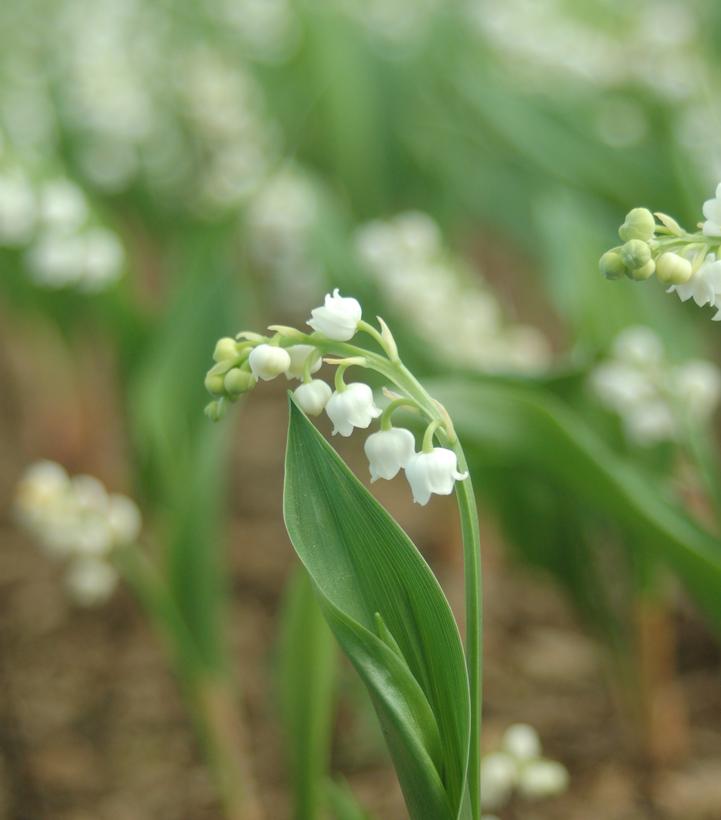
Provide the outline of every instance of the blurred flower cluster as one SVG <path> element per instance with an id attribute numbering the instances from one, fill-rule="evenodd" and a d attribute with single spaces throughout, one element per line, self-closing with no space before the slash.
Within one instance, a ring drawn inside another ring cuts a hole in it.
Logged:
<path id="1" fill-rule="evenodd" d="M 709 360 L 692 360 L 674 366 L 667 360 L 661 339 L 652 329 L 643 326 L 625 328 L 615 339 L 610 358 L 598 364 L 593 370 L 590 377 L 591 386 L 602 403 L 620 416 L 629 441 L 644 446 L 679 439 L 683 423 L 699 424 L 707 421 L 721 400 L 721 370 Z"/>
<path id="2" fill-rule="evenodd" d="M 361 226 L 356 233 L 355 243 L 359 259 L 374 280 L 390 306 L 401 316 L 413 315 L 413 324 L 419 335 L 434 337 L 434 351 L 442 361 L 449 360 L 461 366 L 483 371 L 515 370 L 528 372 L 544 369 L 550 363 L 550 350 L 544 336 L 533 327 L 504 322 L 498 300 L 482 283 L 477 273 L 468 269 L 444 247 L 439 227 L 428 215 L 418 212 L 406 212 L 386 221 L 377 220 Z"/>
<path id="3" fill-rule="evenodd" d="M 141 519 L 136 504 L 124 495 L 108 494 L 101 482 L 90 475 L 78 475 L 71 478 L 60 464 L 49 461 L 38 461 L 27 468 L 17 487 L 14 509 L 19 521 L 50 556 L 67 560 L 66 583 L 69 594 L 79 605 L 92 606 L 104 602 L 113 593 L 119 575 L 111 561 L 113 550 L 133 544 L 140 533 Z"/>
<path id="4" fill-rule="evenodd" d="M 535 729 L 527 724 L 514 724 L 504 732 L 499 750 L 484 755 L 481 764 L 481 792 L 484 809 L 495 810 L 505 807 L 515 792 L 529 800 L 549 798 L 561 794 L 568 788 L 569 774 L 562 764 L 543 757 L 540 740 Z"/>
<path id="5" fill-rule="evenodd" d="M 0 247 L 23 252 L 25 266 L 34 282 L 48 288 L 71 287 L 90 292 L 102 290 L 121 277 L 124 261 L 123 247 L 115 233 L 100 225 L 84 193 L 75 183 L 63 176 L 36 177 L 0 147 Z"/>
<path id="6" fill-rule="evenodd" d="M 178 192 L 185 195 L 182 202 L 192 208 L 233 206 L 245 200 L 277 158 L 278 131 L 266 115 L 263 92 L 255 80 L 247 58 L 282 46 L 284 2 L 221 4 L 202 13 L 199 24 L 227 26 L 229 14 L 242 27 L 229 29 L 257 48 L 237 49 L 232 37 L 226 49 L 198 46 L 194 28 L 171 8 L 141 0 L 70 0 L 38 9 L 35 2 L 26 10 L 14 10 L 3 23 L 5 36 L 17 38 L 7 56 L 0 55 L 0 125 L 5 127 L 15 151 L 46 156 L 60 152 L 61 139 L 67 135 L 70 155 L 83 177 L 92 185 L 105 192 L 119 192 L 146 181 L 154 196 L 176 204 Z"/>

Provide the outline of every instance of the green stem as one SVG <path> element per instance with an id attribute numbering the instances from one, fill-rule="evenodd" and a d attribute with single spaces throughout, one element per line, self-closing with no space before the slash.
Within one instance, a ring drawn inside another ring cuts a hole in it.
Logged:
<path id="1" fill-rule="evenodd" d="M 406 397 L 403 397 L 393 400 L 386 406 L 380 418 L 380 428 L 385 431 L 392 429 L 392 422 L 391 420 L 393 412 L 400 407 L 410 407 L 416 410 L 419 410 L 418 403 L 413 399 Z"/>

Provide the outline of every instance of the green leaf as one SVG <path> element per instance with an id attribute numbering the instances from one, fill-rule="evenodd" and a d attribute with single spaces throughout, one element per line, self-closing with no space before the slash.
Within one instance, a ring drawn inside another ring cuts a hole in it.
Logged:
<path id="1" fill-rule="evenodd" d="M 437 580 L 409 538 L 352 473 L 318 431 L 291 400 L 284 497 L 285 522 L 294 547 L 314 583 L 324 615 L 339 642 L 368 689 L 386 737 L 411 818 L 458 818 L 464 794 L 469 742 L 469 694 L 463 652 L 456 624 Z"/>
<path id="2" fill-rule="evenodd" d="M 648 549 L 676 572 L 696 601 L 717 624 L 721 627 L 721 543 L 697 525 L 678 507 L 678 503 L 648 476 L 614 453 L 585 421 L 557 398 L 533 387 L 502 385 L 493 380 L 437 380 L 429 387 L 451 413 L 457 430 L 465 445 L 482 459 L 510 472 L 529 464 L 553 477 L 572 498 L 577 498 L 629 532 L 639 548 Z"/>
<path id="3" fill-rule="evenodd" d="M 293 795 L 293 816 L 301 820 L 316 820 L 321 814 L 326 786 L 332 716 L 334 708 L 333 688 L 336 663 L 336 651 L 333 637 L 321 612 L 312 586 L 305 571 L 300 567 L 288 583 L 282 615 L 278 676 L 286 745 Z"/>
<path id="4" fill-rule="evenodd" d="M 343 781 L 327 781 L 326 788 L 327 801 L 331 810 L 332 815 L 335 820 L 372 820 L 372 815 L 364 810 L 357 802 L 348 784 Z"/>

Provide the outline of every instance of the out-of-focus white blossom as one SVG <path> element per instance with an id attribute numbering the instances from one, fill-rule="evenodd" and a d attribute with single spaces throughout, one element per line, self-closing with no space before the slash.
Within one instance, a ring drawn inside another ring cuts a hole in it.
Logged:
<path id="1" fill-rule="evenodd" d="M 484 809 L 498 810 L 504 807 L 516 792 L 526 799 L 543 799 L 559 795 L 568 788 L 569 777 L 568 772 L 562 764 L 543 757 L 540 740 L 535 729 L 527 724 L 516 724 L 509 727 L 502 737 L 500 750 L 484 755 L 481 761 L 481 798 Z"/>
<path id="2" fill-rule="evenodd" d="M 703 207 L 703 213 L 705 220 L 703 227 L 703 232 L 706 236 L 715 237 L 721 237 L 721 183 L 716 187 L 715 197 L 704 202 Z"/>
<path id="3" fill-rule="evenodd" d="M 706 422 L 721 400 L 721 370 L 710 361 L 693 360 L 674 366 L 666 360 L 661 339 L 649 327 L 626 328 L 616 339 L 613 345 L 611 358 L 596 365 L 590 376 L 590 384 L 601 402 L 620 416 L 628 438 L 636 444 L 649 445 L 677 439 L 684 421 L 679 414 L 693 423 Z"/>
<path id="4" fill-rule="evenodd" d="M 349 17 L 365 28 L 383 47 L 385 53 L 392 47 L 394 54 L 410 51 L 417 45 L 432 24 L 435 14 L 444 7 L 439 0 L 366 0 L 362 4 L 351 0 L 338 0 L 339 4 Z"/>
<path id="5" fill-rule="evenodd" d="M 311 311 L 312 318 L 306 323 L 316 331 L 322 333 L 329 338 L 338 341 L 348 341 L 354 336 L 362 317 L 362 311 L 360 303 L 354 297 L 342 297 L 336 287 L 331 294 L 326 294 L 323 306 L 316 308 Z"/>
<path id="6" fill-rule="evenodd" d="M 327 402 L 326 411 L 333 424 L 333 435 L 339 434 L 345 437 L 351 436 L 354 428 L 367 429 L 373 419 L 377 418 L 381 415 L 381 411 L 375 404 L 372 390 L 368 385 L 359 382 L 349 384 L 341 391 L 335 391 Z"/>
<path id="7" fill-rule="evenodd" d="M 405 212 L 388 221 L 376 220 L 358 228 L 355 239 L 359 259 L 387 300 L 400 316 L 412 316 L 412 328 L 420 335 L 434 338 L 433 352 L 442 360 L 481 371 L 536 371 L 547 366 L 550 359 L 549 347 L 543 335 L 533 327 L 503 323 L 499 303 L 474 272 L 468 270 L 444 248 L 439 228 L 428 215 L 417 212 Z"/>
<path id="8" fill-rule="evenodd" d="M 562 764 L 551 760 L 539 759 L 531 761 L 521 768 L 517 785 L 518 791 L 522 797 L 533 800 L 550 798 L 561 794 L 567 790 L 569 781 L 568 771 Z"/>
<path id="9" fill-rule="evenodd" d="M 4 171 L 0 169 L 0 245 L 14 246 L 24 244 L 31 235 L 35 225 L 36 215 L 36 200 L 34 191 L 28 179 L 20 172 L 16 170 Z"/>
<path id="10" fill-rule="evenodd" d="M 15 500 L 15 509 L 18 520 L 49 554 L 69 561 L 66 579 L 67 589 L 79 604 L 89 606 L 106 600 L 117 584 L 117 573 L 110 559 L 114 549 L 134 543 L 140 533 L 141 523 L 140 514 L 134 502 L 126 496 L 108 493 L 102 483 L 92 476 L 80 475 L 70 478 L 62 466 L 50 461 L 40 461 L 29 466 L 18 483 Z"/>

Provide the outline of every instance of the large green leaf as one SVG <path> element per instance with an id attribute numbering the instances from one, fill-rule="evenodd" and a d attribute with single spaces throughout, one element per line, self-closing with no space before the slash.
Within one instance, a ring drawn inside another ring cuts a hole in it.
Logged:
<path id="1" fill-rule="evenodd" d="M 367 686 L 384 731 L 411 817 L 438 820 L 459 817 L 464 795 L 469 742 L 469 694 L 463 652 L 456 624 L 437 580 L 409 538 L 352 473 L 298 407 L 291 401 L 286 467 L 284 507 L 286 525 L 295 548 L 315 586 L 324 613 L 338 641 Z"/>
<path id="2" fill-rule="evenodd" d="M 572 498 L 576 498 L 627 531 L 638 545 L 656 555 L 676 572 L 697 602 L 716 623 L 721 627 L 721 543 L 690 520 L 656 480 L 615 454 L 587 423 L 568 406 L 543 390 L 531 386 L 502 384 L 492 379 L 475 381 L 467 379 L 437 380 L 429 388 L 447 406 L 465 446 L 485 461 L 509 472 L 531 466 L 547 474 Z"/>

